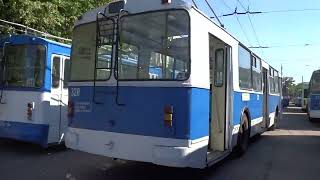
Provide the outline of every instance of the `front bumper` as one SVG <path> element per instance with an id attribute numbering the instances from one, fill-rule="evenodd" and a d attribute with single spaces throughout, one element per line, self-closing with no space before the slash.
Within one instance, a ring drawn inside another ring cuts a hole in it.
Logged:
<path id="1" fill-rule="evenodd" d="M 2 138 L 6 138 L 16 140 L 33 143 L 41 145 L 43 147 L 47 147 L 48 145 L 47 141 L 48 137 L 49 126 L 45 124 L 35 124 L 19 122 L 7 121 L 0 121 L 0 137 Z"/>
<path id="2" fill-rule="evenodd" d="M 148 162 L 160 165 L 174 167 L 183 167 L 202 168 L 206 167 L 206 161 L 208 138 L 201 138 L 200 140 L 194 141 L 182 139 L 174 139 L 155 137 L 136 135 L 117 133 L 91 130 L 74 128 L 69 128 L 66 135 L 65 142 L 67 147 L 77 150 L 109 157 L 135 161 Z"/>

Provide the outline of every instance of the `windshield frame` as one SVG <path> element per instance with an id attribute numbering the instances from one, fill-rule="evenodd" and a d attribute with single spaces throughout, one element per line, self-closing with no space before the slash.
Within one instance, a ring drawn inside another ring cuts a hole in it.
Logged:
<path id="1" fill-rule="evenodd" d="M 316 79 L 316 76 L 319 76 L 320 78 L 320 72 L 314 72 L 310 80 L 309 85 L 309 94 L 319 94 L 320 93 L 320 89 L 316 89 L 316 91 L 313 86 L 314 86 L 315 83 L 313 83 L 315 77 Z M 319 83 L 320 85 L 320 82 Z"/>
<path id="2" fill-rule="evenodd" d="M 46 78 L 47 65 L 48 65 L 47 61 L 48 57 L 48 49 L 46 45 L 45 44 L 37 43 L 26 43 L 18 44 L 14 43 L 10 43 L 6 46 L 5 47 L 3 57 L 4 57 L 5 65 L 4 63 L 5 68 L 4 75 L 4 83 L 0 85 L 1 86 L 8 89 L 16 89 L 33 90 L 45 90 Z M 7 53 L 6 52 L 7 46 L 30 46 L 28 45 L 39 46 L 40 46 L 44 48 L 44 59 L 42 59 L 43 63 L 43 70 L 41 75 L 42 81 L 40 86 L 39 87 L 33 86 L 35 87 L 32 87 L 15 86 L 7 84 L 7 75 L 8 71 L 7 66 L 8 64 L 6 56 Z M 1 71 L 2 73 L 2 70 Z"/>
<path id="3" fill-rule="evenodd" d="M 116 42 L 116 46 L 115 48 L 117 52 L 115 53 L 116 55 L 114 59 L 115 61 L 115 65 L 118 65 L 113 69 L 115 69 L 113 73 L 116 80 L 119 81 L 163 81 L 178 82 L 182 82 L 187 80 L 190 79 L 191 73 L 192 72 L 191 67 L 191 18 L 190 14 L 188 10 L 183 8 L 172 8 L 168 9 L 165 9 L 149 11 L 142 12 L 131 14 L 127 14 L 120 16 L 117 20 L 117 29 L 116 35 L 117 33 Z M 118 78 L 117 73 L 119 70 L 119 57 L 121 49 L 120 46 L 120 39 L 121 41 L 120 32 L 121 32 L 120 27 L 120 22 L 123 17 L 128 17 L 141 15 L 154 13 L 161 12 L 169 12 L 172 11 L 184 11 L 186 14 L 188 18 L 188 30 L 189 34 L 188 45 L 189 45 L 188 52 L 188 66 L 187 64 L 188 71 L 187 76 L 183 79 L 122 79 Z"/>

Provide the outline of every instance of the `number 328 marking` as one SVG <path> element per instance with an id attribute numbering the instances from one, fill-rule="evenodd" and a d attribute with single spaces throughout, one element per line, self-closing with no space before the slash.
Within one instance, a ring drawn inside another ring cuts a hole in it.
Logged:
<path id="1" fill-rule="evenodd" d="M 80 88 L 71 88 L 71 96 L 75 97 L 80 96 Z"/>

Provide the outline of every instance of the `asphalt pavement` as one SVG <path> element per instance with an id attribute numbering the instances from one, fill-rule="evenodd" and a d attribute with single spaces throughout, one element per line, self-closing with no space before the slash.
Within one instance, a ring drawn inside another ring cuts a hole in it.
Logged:
<path id="1" fill-rule="evenodd" d="M 170 179 L 193 179 L 232 180 L 236 179 L 253 180 L 315 180 L 320 179 L 320 122 L 309 122 L 306 115 L 298 108 L 289 108 L 284 112 L 278 128 L 274 131 L 269 131 L 258 137 L 253 138 L 246 154 L 239 158 L 231 156 L 214 166 L 203 170 L 198 170 L 186 168 L 170 168 L 144 163 L 119 161 L 115 161 L 109 158 L 89 154 L 65 149 L 62 147 L 55 147 L 44 150 L 39 147 L 25 143 L 17 142 L 6 140 L 0 140 L 0 180 L 90 180 L 137 179 L 159 179 L 163 180 Z"/>

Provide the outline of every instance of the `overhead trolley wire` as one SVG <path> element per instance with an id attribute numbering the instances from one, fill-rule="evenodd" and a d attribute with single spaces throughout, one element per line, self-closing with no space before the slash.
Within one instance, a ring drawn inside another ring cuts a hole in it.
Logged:
<path id="1" fill-rule="evenodd" d="M 195 1 L 196 0 L 192 0 L 193 3 L 196 8 L 198 9 L 198 7 Z"/>
<path id="2" fill-rule="evenodd" d="M 224 1 L 226 0 L 221 0 L 221 1 L 228 9 L 232 11 L 233 9 Z"/>
<path id="3" fill-rule="evenodd" d="M 66 42 L 70 42 L 73 40 L 65 38 L 56 36 L 48 33 L 47 32 L 43 32 L 29 27 L 21 24 L 8 21 L 1 19 L 0 20 L 0 24 L 2 28 L 5 28 L 5 26 L 10 26 L 7 28 L 9 28 L 15 31 L 19 32 L 23 32 L 27 34 L 29 33 L 27 32 L 31 32 L 38 35 L 42 36 L 46 38 L 50 38 L 58 40 L 61 40 Z M 17 29 L 20 28 L 22 29 Z M 3 24 L 5 25 L 2 25 Z"/>
<path id="4" fill-rule="evenodd" d="M 308 9 L 295 9 L 281 10 L 277 10 L 263 11 L 259 12 L 262 13 L 279 13 L 292 12 L 296 12 L 311 11 L 320 11 L 320 8 L 308 8 L 310 9 L 306 8 Z"/>
<path id="5" fill-rule="evenodd" d="M 236 15 L 253 14 L 263 14 L 278 13 L 282 13 L 297 12 L 314 11 L 320 11 L 320 8 L 314 8 L 312 9 L 295 9 L 281 10 L 277 10 L 261 11 L 252 11 L 246 10 L 243 12 L 237 12 L 237 10 L 234 11 L 234 12 L 226 14 L 220 15 L 217 17 L 223 17 Z M 231 10 L 232 12 L 232 9 Z"/>
<path id="6" fill-rule="evenodd" d="M 247 14 L 247 16 L 249 20 L 250 24 L 254 34 L 254 36 L 259 46 L 261 46 L 260 43 L 258 36 L 254 27 L 253 23 L 251 19 L 250 14 Z M 244 10 L 246 10 L 245 6 L 244 6 L 240 0 L 237 0 L 237 1 Z M 262 55 L 264 53 L 262 49 L 261 50 Z M 249 11 L 249 7 L 248 5 L 247 11 Z"/>
<path id="7" fill-rule="evenodd" d="M 282 48 L 297 47 L 305 47 L 320 46 L 320 43 L 306 43 L 302 44 L 296 44 L 280 45 L 264 46 L 251 46 L 247 48 L 258 49 L 263 49 L 278 48 Z"/>
<path id="8" fill-rule="evenodd" d="M 211 11 L 214 15 L 220 25 L 220 26 L 224 28 L 224 25 L 223 24 L 218 17 L 212 7 L 208 1 L 209 0 L 204 0 L 210 9 Z"/>
<path id="9" fill-rule="evenodd" d="M 250 46 L 252 45 L 251 41 L 250 41 L 246 32 L 244 29 L 244 28 L 241 23 L 238 17 L 236 16 L 235 16 L 238 23 L 242 32 L 244 35 Z M 229 10 L 233 10 L 232 9 L 225 1 L 226 0 L 221 0 L 221 1 Z"/>

